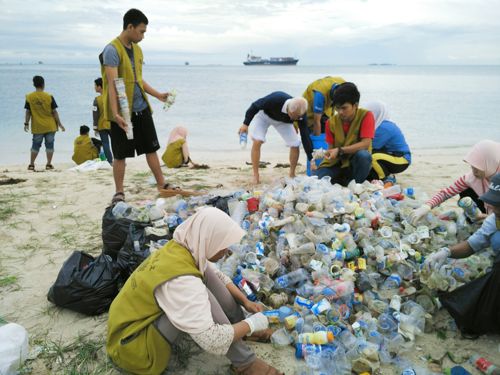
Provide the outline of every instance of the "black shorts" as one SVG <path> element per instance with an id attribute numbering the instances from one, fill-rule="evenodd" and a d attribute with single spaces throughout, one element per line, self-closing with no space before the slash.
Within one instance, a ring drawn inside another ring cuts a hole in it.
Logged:
<path id="1" fill-rule="evenodd" d="M 125 132 L 116 122 L 111 122 L 111 144 L 114 157 L 119 160 L 129 157 L 134 157 L 136 153 L 138 155 L 156 152 L 160 147 L 150 109 L 147 108 L 141 112 L 133 112 L 132 116 L 133 134 L 134 140 L 128 140 Z"/>

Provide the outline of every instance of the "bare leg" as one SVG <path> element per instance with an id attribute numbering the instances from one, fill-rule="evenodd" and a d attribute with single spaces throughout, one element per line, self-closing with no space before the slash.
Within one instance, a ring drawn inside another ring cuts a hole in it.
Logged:
<path id="1" fill-rule="evenodd" d="M 47 160 L 47 165 L 50 165 L 53 157 L 53 151 L 49 152 L 46 152 Z"/>
<path id="2" fill-rule="evenodd" d="M 115 191 L 118 192 L 124 192 L 124 180 L 126 163 L 126 159 L 115 159 L 113 163 L 113 173 L 115 184 Z"/>
<path id="3" fill-rule="evenodd" d="M 156 180 L 157 184 L 157 189 L 159 190 L 164 188 L 165 182 L 162 170 L 161 169 L 159 160 L 158 156 L 156 152 L 152 152 L 154 153 L 150 153 L 146 154 L 146 158 L 148 165 L 154 176 Z"/>
<path id="4" fill-rule="evenodd" d="M 290 147 L 289 159 L 290 163 L 290 171 L 289 175 L 291 178 L 295 177 L 295 172 L 299 157 L 300 151 L 299 147 Z"/>
<path id="5" fill-rule="evenodd" d="M 254 184 L 258 184 L 260 183 L 259 170 L 260 157 L 261 151 L 261 147 L 263 143 L 262 141 L 254 140 L 253 139 L 252 151 L 251 149 L 251 154 L 253 173 L 253 182 Z"/>
<path id="6" fill-rule="evenodd" d="M 36 159 L 38 154 L 38 152 L 31 151 L 30 158 L 30 165 L 34 165 Z"/>

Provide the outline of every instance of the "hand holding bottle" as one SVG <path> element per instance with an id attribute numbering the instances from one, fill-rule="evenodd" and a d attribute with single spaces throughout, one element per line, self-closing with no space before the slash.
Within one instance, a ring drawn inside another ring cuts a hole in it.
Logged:
<path id="1" fill-rule="evenodd" d="M 409 221 L 411 225 L 416 226 L 419 220 L 429 213 L 431 211 L 431 207 L 427 204 L 425 204 L 420 207 L 414 210 L 410 213 L 409 217 Z"/>
<path id="2" fill-rule="evenodd" d="M 451 254 L 450 248 L 444 247 L 438 250 L 438 251 L 431 254 L 427 257 L 424 263 L 424 268 L 429 272 L 433 269 L 438 269 L 445 263 L 447 259 Z"/>
<path id="3" fill-rule="evenodd" d="M 250 329 L 249 335 L 253 334 L 255 332 L 261 331 L 266 329 L 269 328 L 269 323 L 268 318 L 261 312 L 257 312 L 259 313 L 254 314 L 243 320 L 245 322 L 249 325 Z"/>

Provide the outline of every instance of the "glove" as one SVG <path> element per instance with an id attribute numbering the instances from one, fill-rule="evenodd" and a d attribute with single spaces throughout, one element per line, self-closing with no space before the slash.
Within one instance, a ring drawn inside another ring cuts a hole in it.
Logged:
<path id="1" fill-rule="evenodd" d="M 253 334 L 255 332 L 261 331 L 266 329 L 269 327 L 269 323 L 267 317 L 263 314 L 260 312 L 255 314 L 254 314 L 243 320 L 245 322 L 249 325 L 250 329 L 248 336 Z"/>
<path id="2" fill-rule="evenodd" d="M 426 258 L 424 264 L 424 268 L 429 272 L 433 269 L 438 269 L 444 264 L 451 253 L 450 249 L 446 247 L 444 247 L 438 250 L 438 251 L 431 254 Z"/>
<path id="3" fill-rule="evenodd" d="M 416 225 L 419 220 L 430 212 L 431 208 L 428 204 L 425 204 L 411 212 L 409 216 L 409 221 L 411 225 L 416 226 Z"/>

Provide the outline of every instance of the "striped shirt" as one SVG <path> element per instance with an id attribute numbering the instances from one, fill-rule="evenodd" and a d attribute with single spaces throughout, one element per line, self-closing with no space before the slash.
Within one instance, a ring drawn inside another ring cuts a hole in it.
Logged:
<path id="1" fill-rule="evenodd" d="M 439 205 L 448 199 L 464 191 L 470 187 L 466 182 L 466 175 L 463 175 L 456 180 L 453 184 L 448 187 L 441 190 L 430 199 L 427 203 L 431 208 L 433 208 Z"/>

